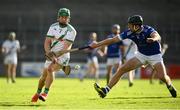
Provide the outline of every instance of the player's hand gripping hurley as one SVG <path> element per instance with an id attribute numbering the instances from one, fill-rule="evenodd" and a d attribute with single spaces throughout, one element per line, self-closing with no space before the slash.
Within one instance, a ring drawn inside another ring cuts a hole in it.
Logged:
<path id="1" fill-rule="evenodd" d="M 56 52 L 50 52 L 45 54 L 45 56 L 47 59 L 48 60 L 54 62 L 52 64 L 56 62 L 57 58 L 58 57 L 64 54 L 69 52 L 73 52 L 86 49 L 88 48 L 92 48 L 89 46 L 83 46 L 85 47 L 76 48 L 67 50 L 63 50 Z M 64 71 L 66 75 L 69 75 L 71 71 L 71 68 L 68 64 L 68 66 L 62 66 L 62 70 Z M 77 70 L 79 69 L 75 67 L 75 70 Z"/>
<path id="2" fill-rule="evenodd" d="M 92 48 L 89 46 L 83 46 L 85 47 L 75 48 L 67 50 L 63 50 L 55 52 L 50 52 L 45 54 L 45 56 L 47 59 L 48 60 L 52 61 L 56 56 L 56 58 L 66 53 L 73 52 L 86 49 L 88 48 Z"/>
<path id="3" fill-rule="evenodd" d="M 91 47 L 89 46 L 83 46 L 85 47 L 75 48 L 67 50 L 64 50 L 56 52 L 55 55 L 58 57 L 66 53 L 73 52 L 86 49 Z"/>

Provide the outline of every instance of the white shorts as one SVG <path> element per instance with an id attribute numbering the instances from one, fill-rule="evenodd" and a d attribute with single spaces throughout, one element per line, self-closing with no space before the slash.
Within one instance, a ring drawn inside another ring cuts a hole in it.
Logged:
<path id="1" fill-rule="evenodd" d="M 131 58 L 135 57 L 135 53 L 133 54 L 132 52 L 131 54 L 127 54 L 126 59 L 127 60 L 131 59 Z"/>
<path id="2" fill-rule="evenodd" d="M 120 58 L 107 58 L 107 65 L 111 65 L 120 64 L 122 63 Z"/>
<path id="3" fill-rule="evenodd" d="M 98 58 L 95 56 L 91 58 L 88 58 L 88 64 L 89 64 L 93 63 L 98 64 Z"/>
<path id="4" fill-rule="evenodd" d="M 60 57 L 57 59 L 57 63 L 63 65 L 63 66 L 67 66 L 69 63 L 70 58 L 64 57 Z M 51 61 L 46 60 L 44 66 L 45 68 L 49 68 L 47 67 L 53 62 Z"/>
<path id="5" fill-rule="evenodd" d="M 4 60 L 4 64 L 16 64 L 17 66 L 17 61 L 18 63 L 17 58 L 18 57 L 5 57 Z"/>
<path id="6" fill-rule="evenodd" d="M 144 55 L 139 52 L 138 51 L 135 55 L 135 56 L 141 63 L 147 65 L 145 64 L 149 64 L 153 66 L 154 65 L 160 62 L 163 62 L 163 59 L 161 54 L 152 55 L 150 56 Z"/>

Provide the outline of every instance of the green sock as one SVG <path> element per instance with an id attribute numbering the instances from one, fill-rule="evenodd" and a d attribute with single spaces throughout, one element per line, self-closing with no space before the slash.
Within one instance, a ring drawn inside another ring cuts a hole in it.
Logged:
<path id="1" fill-rule="evenodd" d="M 38 88 L 37 93 L 40 94 L 42 90 L 43 89 Z"/>
<path id="2" fill-rule="evenodd" d="M 49 88 L 45 88 L 44 93 L 48 94 L 49 90 Z"/>

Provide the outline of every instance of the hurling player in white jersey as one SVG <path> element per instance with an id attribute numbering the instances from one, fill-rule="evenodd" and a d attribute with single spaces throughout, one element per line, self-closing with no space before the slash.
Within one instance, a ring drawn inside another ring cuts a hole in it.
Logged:
<path id="1" fill-rule="evenodd" d="M 16 33 L 14 32 L 10 32 L 8 37 L 10 37 L 5 41 L 4 42 L 2 46 L 2 50 L 1 50 L 4 55 L 4 61 L 5 69 L 7 76 L 7 82 L 9 83 L 13 82 L 11 83 L 15 83 L 16 74 L 16 70 L 18 61 L 16 60 L 18 60 L 17 53 L 18 52 L 20 51 L 20 44 L 18 40 L 16 40 Z"/>
<path id="2" fill-rule="evenodd" d="M 137 52 L 137 48 L 135 43 L 131 40 L 130 39 L 126 39 L 124 40 L 123 41 L 123 42 L 125 49 L 123 60 L 125 60 L 125 62 L 129 60 L 134 57 L 136 52 Z M 133 71 L 129 71 L 128 74 L 129 87 L 133 86 L 133 81 L 135 73 L 135 70 L 131 70 Z"/>
<path id="3" fill-rule="evenodd" d="M 76 36 L 76 30 L 69 24 L 70 20 L 70 10 L 66 8 L 60 8 L 58 12 L 58 16 L 57 20 L 58 22 L 51 25 L 47 33 L 47 35 L 44 43 L 44 47 L 45 53 L 53 52 L 70 49 L 73 43 Z M 37 91 L 33 97 L 32 98 L 31 102 L 37 102 L 38 99 L 45 101 L 47 97 L 48 93 L 49 90 L 54 79 L 54 73 L 59 70 L 62 69 L 68 65 L 70 58 L 70 53 L 67 53 L 57 58 L 53 58 L 55 59 L 52 61 L 50 61 L 46 60 L 44 67 L 43 72 L 39 80 Z M 41 92 L 44 86 L 45 87 L 43 93 L 41 93 Z"/>

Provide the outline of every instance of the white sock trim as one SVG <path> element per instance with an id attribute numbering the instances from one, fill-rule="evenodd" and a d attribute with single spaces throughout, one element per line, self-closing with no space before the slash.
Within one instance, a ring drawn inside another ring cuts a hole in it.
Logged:
<path id="1" fill-rule="evenodd" d="M 110 90 L 111 89 L 107 86 L 105 87 L 107 91 L 105 92 L 109 92 Z"/>

